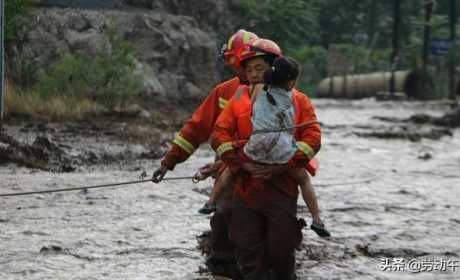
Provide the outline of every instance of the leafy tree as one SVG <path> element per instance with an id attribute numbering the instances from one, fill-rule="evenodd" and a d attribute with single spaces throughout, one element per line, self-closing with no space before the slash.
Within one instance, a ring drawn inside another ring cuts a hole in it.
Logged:
<path id="1" fill-rule="evenodd" d="M 243 22 L 248 26 L 242 26 L 248 30 L 253 31 L 261 37 L 270 39 L 278 43 L 285 52 L 300 45 L 313 44 L 318 43 L 319 37 L 319 29 L 317 17 L 319 13 L 317 1 L 293 0 L 243 0 L 242 5 L 244 12 L 244 17 Z"/>
<path id="2" fill-rule="evenodd" d="M 5 41 L 8 42 L 17 39 L 18 33 L 21 27 L 24 27 L 27 22 L 26 14 L 28 9 L 31 4 L 31 0 L 5 0 Z"/>

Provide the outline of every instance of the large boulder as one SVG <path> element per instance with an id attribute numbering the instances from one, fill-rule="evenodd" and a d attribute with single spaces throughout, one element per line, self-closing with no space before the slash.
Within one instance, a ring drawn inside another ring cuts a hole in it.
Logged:
<path id="1" fill-rule="evenodd" d="M 65 54 L 83 52 L 95 55 L 98 50 L 110 48 L 107 36 L 107 31 L 113 31 L 132 43 L 135 50 L 136 70 L 143 77 L 144 94 L 157 96 L 163 99 L 172 98 L 179 100 L 202 99 L 218 80 L 216 55 L 220 45 L 234 30 L 234 21 L 227 17 L 230 5 L 225 1 L 198 0 L 184 1 L 109 0 L 105 1 L 69 0 L 35 0 L 37 8 L 32 10 L 31 27 L 26 30 L 22 43 L 12 47 L 14 59 L 32 64 L 32 69 L 46 68 Z"/>

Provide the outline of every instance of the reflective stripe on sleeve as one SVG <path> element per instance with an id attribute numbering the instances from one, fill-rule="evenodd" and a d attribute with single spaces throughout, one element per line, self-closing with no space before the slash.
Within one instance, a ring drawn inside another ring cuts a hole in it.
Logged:
<path id="1" fill-rule="evenodd" d="M 221 109 L 225 108 L 225 107 L 228 103 L 228 101 L 221 97 L 219 97 L 219 106 Z"/>
<path id="2" fill-rule="evenodd" d="M 186 139 L 179 135 L 177 135 L 175 139 L 174 138 L 173 143 L 177 145 L 183 149 L 185 151 L 190 154 L 191 154 L 195 151 L 195 147 L 188 141 Z"/>
<path id="3" fill-rule="evenodd" d="M 298 148 L 310 159 L 314 158 L 315 152 L 312 147 L 304 142 L 300 141 L 298 141 L 297 144 Z"/>
<path id="4" fill-rule="evenodd" d="M 234 149 L 232 143 L 233 142 L 226 142 L 222 144 L 217 148 L 217 150 L 216 151 L 219 157 L 220 157 L 226 152 Z"/>

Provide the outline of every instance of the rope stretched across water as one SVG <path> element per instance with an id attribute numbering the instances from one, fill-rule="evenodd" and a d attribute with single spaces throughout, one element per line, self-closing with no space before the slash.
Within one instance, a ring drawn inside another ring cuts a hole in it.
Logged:
<path id="1" fill-rule="evenodd" d="M 330 183 L 313 183 L 313 186 L 316 187 L 324 187 L 337 186 L 354 185 L 358 184 L 369 183 L 377 179 L 376 177 L 374 177 L 370 178 L 361 180 L 353 181 L 338 182 Z"/>
<path id="2" fill-rule="evenodd" d="M 152 179 L 143 179 L 141 180 L 131 181 L 125 182 L 105 184 L 91 186 L 81 187 L 74 187 L 57 189 L 47 190 L 34 191 L 24 192 L 10 193 L 0 194 L 0 197 L 16 196 L 36 194 L 50 193 L 81 190 L 89 189 L 102 188 L 119 186 L 126 185 L 136 184 L 148 182 L 152 182 Z M 163 178 L 162 181 L 173 180 L 193 179 L 196 176 L 185 176 L 183 177 L 175 177 Z"/>
<path id="3" fill-rule="evenodd" d="M 306 122 L 296 125 L 288 127 L 279 128 L 267 129 L 254 130 L 251 134 L 253 135 L 260 134 L 275 132 L 279 132 L 288 131 L 298 128 L 311 126 L 316 124 L 320 124 L 318 121 L 314 120 L 315 121 L 310 121 Z"/>

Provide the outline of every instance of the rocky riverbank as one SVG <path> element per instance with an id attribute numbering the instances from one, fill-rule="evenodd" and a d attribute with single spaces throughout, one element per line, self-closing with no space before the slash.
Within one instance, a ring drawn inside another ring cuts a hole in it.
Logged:
<path id="1" fill-rule="evenodd" d="M 14 163 L 19 166 L 55 172 L 72 172 L 80 168 L 97 165 L 121 164 L 141 158 L 151 160 L 160 158 L 165 152 L 172 138 L 188 114 L 184 112 L 180 113 L 169 110 L 169 114 L 157 112 L 153 114 L 145 110 L 133 110 L 122 112 L 108 112 L 77 121 L 59 122 L 50 122 L 45 119 L 38 119 L 31 116 L 10 116 L 6 121 L 0 134 L 0 164 Z"/>

